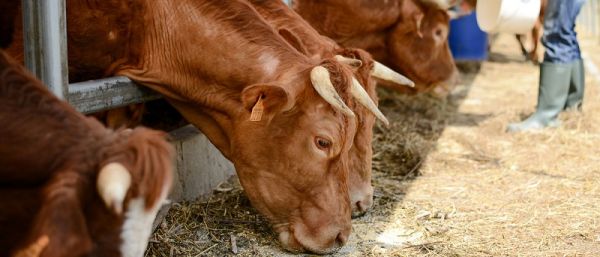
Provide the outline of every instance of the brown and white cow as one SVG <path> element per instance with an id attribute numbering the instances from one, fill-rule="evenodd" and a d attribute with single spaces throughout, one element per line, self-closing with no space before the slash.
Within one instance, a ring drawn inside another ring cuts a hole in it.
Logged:
<path id="1" fill-rule="evenodd" d="M 157 211 L 162 205 L 170 189 L 172 177 L 172 146 L 166 141 L 164 133 L 144 128 L 116 131 L 108 130 L 92 118 L 86 118 L 66 103 L 56 98 L 37 80 L 30 75 L 0 50 L 0 125 L 0 220 L 0 255 L 55 257 L 62 256 L 143 256 Z"/>
<path id="2" fill-rule="evenodd" d="M 419 92 L 432 90 L 438 94 L 444 95 L 453 87 L 458 75 L 447 41 L 449 22 L 450 18 L 445 9 L 451 4 L 446 1 L 418 0 L 293 0 L 293 8 L 320 33 L 331 38 L 344 47 L 353 47 L 365 49 L 376 59 L 405 75 L 416 83 L 416 88 L 396 87 L 383 83 L 404 92 Z"/>
<path id="3" fill-rule="evenodd" d="M 241 0 L 229 1 L 188 0 L 176 1 L 135 0 L 125 4 L 116 0 L 89 1 L 69 0 L 67 6 L 70 69 L 80 69 L 86 71 L 81 76 L 124 75 L 163 94 L 191 123 L 200 128 L 225 156 L 233 162 L 243 187 L 253 205 L 270 219 L 284 247 L 293 251 L 332 252 L 345 243 L 351 231 L 350 217 L 351 213 L 347 186 L 349 161 L 348 153 L 356 130 L 354 114 L 350 108 L 355 104 L 354 96 L 365 99 L 352 88 L 352 72 L 333 59 L 315 60 L 307 57 L 288 44 L 249 4 Z M 18 43 L 12 51 L 20 52 Z"/>
<path id="4" fill-rule="evenodd" d="M 375 103 L 378 99 L 376 93 L 373 78 L 385 80 L 401 85 L 411 85 L 412 82 L 401 75 L 393 72 L 388 68 L 374 61 L 368 53 L 359 49 L 343 49 L 332 40 L 321 35 L 297 14 L 281 1 L 259 0 L 248 0 L 253 6 L 288 42 L 305 55 L 318 59 L 325 57 L 329 58 L 337 56 L 338 60 L 349 65 L 354 65 L 356 80 Z M 372 129 L 376 116 L 387 125 L 389 121 L 380 113 L 372 113 L 361 105 L 352 108 L 357 117 L 357 130 L 350 153 L 349 190 L 353 216 L 363 215 L 371 206 L 373 201 L 373 189 L 371 185 L 372 139 Z"/>

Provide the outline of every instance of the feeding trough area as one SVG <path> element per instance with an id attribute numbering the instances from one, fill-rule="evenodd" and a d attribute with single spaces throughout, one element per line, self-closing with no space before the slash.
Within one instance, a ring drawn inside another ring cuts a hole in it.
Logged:
<path id="1" fill-rule="evenodd" d="M 600 97 L 600 3 L 596 0 L 581 1 L 523 0 L 486 1 L 403 0 L 364 4 L 356 1 L 259 0 L 207 1 L 202 0 L 150 1 L 23 0 L 0 3 L 0 67 L 0 186 L 0 256 L 21 257 L 100 256 L 158 257 L 189 256 L 594 256 L 600 254 L 600 178 L 598 145 L 600 141 L 600 102 L 593 100 Z"/>

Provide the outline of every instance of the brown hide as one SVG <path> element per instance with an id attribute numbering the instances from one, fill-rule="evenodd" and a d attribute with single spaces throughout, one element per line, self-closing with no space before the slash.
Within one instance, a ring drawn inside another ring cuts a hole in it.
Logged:
<path id="1" fill-rule="evenodd" d="M 69 81 L 71 83 L 96 79 L 114 75 L 113 65 L 123 58 L 133 58 L 137 54 L 134 48 L 132 53 L 123 52 L 128 48 L 121 45 L 130 43 L 120 39 L 128 38 L 129 29 L 137 29 L 130 27 L 136 25 L 131 17 L 103 16 L 99 10 L 92 10 L 100 6 L 90 2 L 91 11 L 89 16 L 68 19 L 68 32 L 72 31 L 69 26 L 75 26 L 88 36 L 109 37 L 106 41 L 101 40 L 93 42 L 82 41 L 68 33 Z M 9 46 L 8 53 L 23 64 L 24 62 L 22 25 L 21 1 L 4 1 L 0 4 L 1 10 L 6 10 L 7 15 L 0 18 L 9 20 L 16 25 L 5 23 L 0 24 L 0 34 L 2 38 L 0 42 L 1 48 L 5 37 L 9 40 L 15 39 L 13 43 L 4 47 Z M 141 124 L 143 115 L 145 111 L 145 105 L 142 103 L 116 108 L 112 110 L 99 112 L 92 115 L 110 128 L 119 128 L 123 127 L 132 128 Z M 134 1 L 118 3 L 111 3 L 111 7 L 122 13 L 127 12 L 140 7 Z M 82 3 L 75 1 L 68 1 L 67 9 L 85 7 Z M 110 24 L 120 24 L 107 35 L 104 30 L 98 28 Z M 98 26 L 83 26 L 86 24 L 94 24 Z"/>
<path id="2" fill-rule="evenodd" d="M 353 47 L 365 49 L 372 54 L 375 59 L 393 68 L 415 82 L 416 88 L 395 88 L 403 92 L 420 92 L 434 90 L 438 93 L 444 94 L 454 86 L 457 74 L 453 59 L 449 49 L 447 39 L 449 20 L 446 10 L 428 2 L 416 0 L 295 0 L 292 7 L 322 34 L 331 38 L 344 47 Z"/>
<path id="3" fill-rule="evenodd" d="M 0 51 L 0 101 L 4 105 L 0 110 L 0 174 L 0 227 L 0 256 L 5 256 L 31 244 L 44 236 L 49 237 L 49 244 L 45 247 L 40 257 L 69 256 L 120 256 L 121 228 L 124 218 L 123 214 L 117 214 L 105 207 L 96 190 L 96 178 L 101 167 L 110 162 L 119 162 L 127 168 L 133 180 L 124 203 L 126 209 L 130 199 L 144 197 L 146 210 L 159 206 L 171 180 L 173 148 L 166 142 L 164 133 L 141 128 L 116 132 L 106 129 L 93 119 L 84 117 L 67 104 L 57 99 L 40 83 Z"/>
<path id="4" fill-rule="evenodd" d="M 377 103 L 377 96 L 375 90 L 375 84 L 370 74 L 373 64 L 371 56 L 363 50 L 355 49 L 343 49 L 330 39 L 321 35 L 297 14 L 281 1 L 259 0 L 248 0 L 259 13 L 281 34 L 285 34 L 288 42 L 305 54 L 314 58 L 331 57 L 337 54 L 361 60 L 363 65 L 353 72 L 364 87 L 373 101 Z M 357 130 L 350 153 L 349 190 L 354 217 L 365 213 L 372 203 L 373 189 L 371 185 L 372 139 L 372 130 L 375 120 L 374 115 L 361 105 L 355 105 L 353 110 L 357 117 Z"/>
<path id="5" fill-rule="evenodd" d="M 343 116 L 316 93 L 310 78 L 311 70 L 319 64 L 327 68 L 340 99 L 353 106 L 348 90 L 351 74 L 339 64 L 331 60 L 311 59 L 303 55 L 290 45 L 245 2 L 240 0 L 228 1 L 188 0 L 176 1 L 134 0 L 129 1 L 107 0 L 100 1 L 68 0 L 67 5 L 69 58 L 71 67 L 82 76 L 124 75 L 163 94 L 182 114 L 187 120 L 199 128 L 235 166 L 243 187 L 254 206 L 271 220 L 284 246 L 288 249 L 298 251 L 331 252 L 344 243 L 350 232 L 350 206 L 347 189 L 348 153 L 355 131 L 355 118 Z M 259 98 L 263 98 L 265 109 L 260 121 L 249 121 L 251 111 Z M 327 147 L 318 146 L 324 139 Z"/>

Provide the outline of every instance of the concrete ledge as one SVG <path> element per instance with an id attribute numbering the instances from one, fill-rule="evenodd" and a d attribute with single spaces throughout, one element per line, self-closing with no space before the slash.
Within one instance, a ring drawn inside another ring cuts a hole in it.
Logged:
<path id="1" fill-rule="evenodd" d="M 169 133 L 176 150 L 176 164 L 172 191 L 168 199 L 173 203 L 184 201 L 191 201 L 203 196 L 209 195 L 221 182 L 225 181 L 235 174 L 235 170 L 233 164 L 223 156 L 217 148 L 197 129 L 191 125 L 173 131 Z M 171 203 L 162 207 L 154 223 L 154 229 L 164 219 L 171 205 Z"/>
<path id="2" fill-rule="evenodd" d="M 194 200 L 203 195 L 209 194 L 219 183 L 224 181 L 236 173 L 233 164 L 223 156 L 217 148 L 199 130 L 189 125 L 169 133 L 175 139 L 174 144 L 177 152 L 176 167 L 176 172 L 174 182 L 174 187 L 170 197 L 171 200 L 176 202 Z"/>

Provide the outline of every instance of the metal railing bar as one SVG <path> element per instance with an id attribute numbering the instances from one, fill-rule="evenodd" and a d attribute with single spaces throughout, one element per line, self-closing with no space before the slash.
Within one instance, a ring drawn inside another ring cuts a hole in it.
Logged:
<path id="1" fill-rule="evenodd" d="M 106 110 L 113 108 L 125 106 L 131 104 L 140 103 L 161 98 L 159 94 L 145 87 L 136 84 L 126 77 L 120 76 L 69 84 L 68 102 L 79 111 L 86 114 Z"/>
<path id="2" fill-rule="evenodd" d="M 66 36 L 66 17 L 65 0 L 22 0 L 25 47 L 25 61 L 26 67 L 45 83 L 54 94 L 61 99 L 65 99 L 68 91 L 68 72 Z"/>

